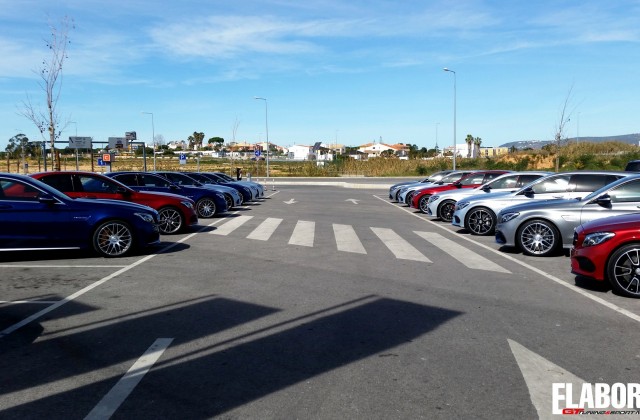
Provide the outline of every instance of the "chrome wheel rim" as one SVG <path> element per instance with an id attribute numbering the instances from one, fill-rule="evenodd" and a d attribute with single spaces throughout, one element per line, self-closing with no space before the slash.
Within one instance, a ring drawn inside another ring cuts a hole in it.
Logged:
<path id="1" fill-rule="evenodd" d="M 494 226 L 494 222 L 493 215 L 487 211 L 482 209 L 478 209 L 470 213 L 468 217 L 468 228 L 471 232 L 475 234 L 482 235 L 486 234 L 493 230 Z"/>
<path id="2" fill-rule="evenodd" d="M 182 226 L 182 218 L 180 213 L 174 209 L 169 208 L 165 209 L 161 209 L 159 212 L 159 229 L 161 233 L 166 234 L 174 233 L 180 230 Z"/>
<path id="3" fill-rule="evenodd" d="M 228 209 L 231 209 L 234 205 L 234 201 L 232 197 L 227 195 L 225 195 L 225 199 L 227 206 Z"/>
<path id="4" fill-rule="evenodd" d="M 614 261 L 613 279 L 625 292 L 635 296 L 640 297 L 640 250 L 634 249 L 624 253 Z"/>
<path id="5" fill-rule="evenodd" d="M 525 226 L 520 235 L 522 247 L 531 254 L 538 255 L 547 253 L 554 248 L 557 240 L 555 233 L 551 227 L 544 223 L 539 222 L 535 222 Z"/>
<path id="6" fill-rule="evenodd" d="M 216 207 L 215 203 L 212 199 L 206 198 L 202 198 L 204 199 L 199 200 L 197 204 L 197 212 L 199 216 L 203 218 L 207 218 L 211 217 L 215 215 Z"/>
<path id="7" fill-rule="evenodd" d="M 428 209 L 428 202 L 429 196 L 425 196 L 421 198 L 419 204 L 419 208 L 423 213 L 427 213 Z"/>
<path id="8" fill-rule="evenodd" d="M 440 215 L 441 220 L 448 222 L 452 221 L 455 207 L 455 203 L 451 202 L 446 202 L 441 205 L 440 210 Z"/>
<path id="9" fill-rule="evenodd" d="M 131 247 L 133 242 L 133 237 L 129 228 L 121 223 L 114 222 L 112 223 L 108 223 L 100 227 L 96 236 L 96 244 L 102 254 L 110 256 L 117 256 L 125 254 Z"/>

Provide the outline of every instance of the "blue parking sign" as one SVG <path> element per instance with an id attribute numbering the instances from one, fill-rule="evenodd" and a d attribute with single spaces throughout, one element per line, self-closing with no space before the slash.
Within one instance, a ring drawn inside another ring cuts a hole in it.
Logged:
<path id="1" fill-rule="evenodd" d="M 187 161 L 186 155 L 187 154 L 181 153 L 179 156 L 179 164 L 186 164 L 186 159 Z"/>
<path id="2" fill-rule="evenodd" d="M 256 157 L 260 157 L 261 153 L 262 152 L 258 149 L 256 149 L 255 152 L 254 151 Z"/>

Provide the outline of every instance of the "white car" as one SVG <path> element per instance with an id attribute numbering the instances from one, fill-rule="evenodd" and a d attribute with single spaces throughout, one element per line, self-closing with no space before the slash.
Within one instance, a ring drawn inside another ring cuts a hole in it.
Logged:
<path id="1" fill-rule="evenodd" d="M 446 222 L 451 222 L 453 215 L 456 201 L 475 195 L 502 192 L 514 192 L 527 185 L 539 178 L 552 174 L 551 172 L 537 171 L 522 171 L 520 172 L 513 172 L 502 175 L 480 186 L 470 189 L 462 189 L 446 191 L 432 195 L 429 199 L 427 206 L 426 214 L 432 218 L 438 218 Z"/>
<path id="2" fill-rule="evenodd" d="M 412 184 L 402 187 L 399 192 L 397 202 L 405 204 L 410 205 L 413 195 L 418 191 L 424 189 L 429 188 L 440 185 L 450 184 L 459 180 L 463 177 L 472 173 L 476 171 L 472 170 L 462 170 L 460 171 L 456 171 L 444 176 L 441 180 L 434 183 L 426 183 Z"/>
<path id="3" fill-rule="evenodd" d="M 562 199 L 583 197 L 616 180 L 634 173 L 633 172 L 615 171 L 576 171 L 553 174 L 539 179 L 515 192 L 491 193 L 469 197 L 458 201 L 455 206 L 452 220 L 452 224 L 465 229 L 474 235 L 491 235 L 495 230 L 497 219 L 497 214 L 503 209 L 509 206 L 533 200 L 552 199 Z"/>

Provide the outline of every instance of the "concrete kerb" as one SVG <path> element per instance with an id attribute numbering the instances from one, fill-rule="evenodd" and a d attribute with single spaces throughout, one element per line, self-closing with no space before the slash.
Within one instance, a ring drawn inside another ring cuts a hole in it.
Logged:
<path id="1" fill-rule="evenodd" d="M 307 186 L 329 186 L 356 189 L 372 189 L 387 190 L 394 184 L 390 183 L 379 183 L 374 180 L 370 183 L 339 181 L 315 181 L 310 179 L 300 180 L 290 180 L 273 178 L 275 179 L 254 178 L 253 180 L 262 184 L 269 188 L 273 186 L 283 186 L 287 185 L 300 186 L 304 185 Z"/>

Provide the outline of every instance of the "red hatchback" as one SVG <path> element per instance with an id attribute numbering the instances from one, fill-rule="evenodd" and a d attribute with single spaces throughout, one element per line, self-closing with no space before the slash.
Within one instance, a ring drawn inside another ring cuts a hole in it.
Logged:
<path id="1" fill-rule="evenodd" d="M 156 192 L 138 192 L 119 182 L 106 176 L 91 172 L 77 171 L 63 171 L 61 172 L 46 172 L 31 174 L 30 176 L 43 182 L 73 198 L 113 199 L 128 201 L 148 206 L 158 211 L 160 220 L 159 229 L 162 234 L 171 234 L 185 230 L 189 227 L 198 223 L 198 218 L 194 208 L 195 206 L 193 200 L 183 196 L 175 194 Z"/>
<path id="2" fill-rule="evenodd" d="M 608 280 L 614 290 L 619 294 L 630 297 L 640 298 L 640 213 L 633 213 L 624 215 L 607 217 L 589 222 L 579 226 L 574 230 L 573 245 L 571 252 L 571 273 L 592 278 L 599 281 Z"/>
<path id="3" fill-rule="evenodd" d="M 417 191 L 413 196 L 410 203 L 410 207 L 419 209 L 423 213 L 427 214 L 428 205 L 428 201 L 431 195 L 445 191 L 463 188 L 475 188 L 501 175 L 511 171 L 501 170 L 488 170 L 484 171 L 476 171 L 451 184 L 441 185 Z"/>

